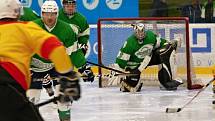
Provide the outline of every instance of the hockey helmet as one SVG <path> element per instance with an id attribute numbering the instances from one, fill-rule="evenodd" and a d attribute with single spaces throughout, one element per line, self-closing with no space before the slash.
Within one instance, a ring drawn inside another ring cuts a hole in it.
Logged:
<path id="1" fill-rule="evenodd" d="M 138 39 L 139 40 L 143 40 L 145 36 L 145 25 L 142 23 L 139 23 L 131 25 L 133 26 L 133 28 L 135 35 Z"/>
<path id="2" fill-rule="evenodd" d="M 5 18 L 18 18 L 21 12 L 22 7 L 20 2 L 18 1 L 20 0 L 0 0 L 0 19 Z"/>
<path id="3" fill-rule="evenodd" d="M 57 3 L 53 0 L 54 1 L 45 1 L 42 6 L 41 8 L 41 12 L 54 12 L 58 13 L 58 7 Z"/>
<path id="4" fill-rule="evenodd" d="M 63 9 L 64 11 L 67 16 L 73 16 L 76 11 L 76 0 L 64 0 L 62 1 Z"/>
<path id="5" fill-rule="evenodd" d="M 62 3 L 65 4 L 75 4 L 76 2 L 76 0 L 62 0 Z"/>

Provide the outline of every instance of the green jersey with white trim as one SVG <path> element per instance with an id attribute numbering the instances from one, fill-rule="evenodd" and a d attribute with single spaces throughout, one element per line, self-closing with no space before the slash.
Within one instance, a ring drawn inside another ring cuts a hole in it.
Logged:
<path id="1" fill-rule="evenodd" d="M 159 37 L 151 31 L 146 31 L 145 33 L 145 37 L 142 43 L 138 42 L 138 40 L 134 34 L 133 34 L 130 36 L 128 38 L 125 42 L 123 46 L 120 50 L 118 56 L 117 54 L 116 63 L 123 69 L 124 69 L 128 67 L 132 69 L 136 68 L 139 66 L 146 56 L 151 56 L 153 50 L 157 48 L 162 47 L 167 40 L 163 39 Z"/>
<path id="2" fill-rule="evenodd" d="M 78 36 L 78 43 L 81 44 L 87 44 L 89 40 L 89 38 L 90 30 L 89 25 L 86 18 L 80 13 L 79 12 L 75 12 L 74 15 L 73 15 L 70 17 L 67 16 L 64 12 L 63 8 L 59 10 L 59 14 L 58 18 L 63 21 L 69 23 L 74 31 Z"/>
<path id="3" fill-rule="evenodd" d="M 61 21 L 62 20 L 57 20 L 55 27 L 53 29 L 47 30 L 47 29 L 42 19 L 38 19 L 34 21 L 37 24 L 42 28 L 48 32 L 53 34 L 59 38 L 65 47 L 68 55 L 70 55 L 70 58 L 75 67 L 77 68 L 81 67 L 86 64 L 86 60 L 83 53 L 81 49 L 78 48 L 78 44 L 76 35 L 71 28 L 70 25 L 65 22 Z M 55 66 L 48 60 L 46 60 L 40 57 L 36 54 L 35 54 L 32 59 L 31 67 L 33 71 L 38 72 L 44 72 L 49 70 L 53 68 Z"/>

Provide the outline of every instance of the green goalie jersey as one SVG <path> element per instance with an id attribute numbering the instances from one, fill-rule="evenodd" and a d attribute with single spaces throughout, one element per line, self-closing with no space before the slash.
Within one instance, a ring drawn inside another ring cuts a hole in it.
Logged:
<path id="1" fill-rule="evenodd" d="M 145 33 L 145 37 L 142 43 L 140 44 L 138 41 L 138 40 L 134 34 L 129 37 L 128 38 L 124 44 L 124 45 L 120 50 L 118 55 L 116 59 L 116 63 L 123 69 L 127 68 L 128 67 L 132 69 L 134 69 L 138 67 L 144 59 L 147 56 L 151 56 L 153 50 L 157 48 L 162 47 L 166 41 L 166 40 L 156 36 L 152 31 L 146 31 Z"/>
<path id="2" fill-rule="evenodd" d="M 53 34 L 59 38 L 66 48 L 67 54 L 70 55 L 71 60 L 75 67 L 77 68 L 81 67 L 86 64 L 86 60 L 83 53 L 79 48 L 78 50 L 78 44 L 76 35 L 71 28 L 70 25 L 60 20 L 57 20 L 57 22 L 54 28 L 53 29 L 48 31 L 41 19 L 36 19 L 38 20 L 33 21 L 45 30 Z M 34 55 L 32 59 L 31 66 L 32 70 L 36 72 L 44 72 L 49 70 L 53 68 L 54 67 L 53 63 L 52 63 L 48 60 L 46 60 L 42 58 L 37 55 Z"/>
<path id="3" fill-rule="evenodd" d="M 60 9 L 58 18 L 65 22 L 69 23 L 74 31 L 78 36 L 78 43 L 81 44 L 87 44 L 87 43 L 89 39 L 90 30 L 89 25 L 86 18 L 81 14 L 77 12 L 76 11 L 72 17 L 68 17 L 64 12 L 63 9 Z"/>

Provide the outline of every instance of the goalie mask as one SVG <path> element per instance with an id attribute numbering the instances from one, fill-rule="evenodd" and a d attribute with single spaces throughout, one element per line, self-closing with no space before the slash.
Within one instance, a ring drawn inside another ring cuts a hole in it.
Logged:
<path id="1" fill-rule="evenodd" d="M 132 25 L 134 30 L 134 33 L 140 43 L 142 43 L 144 38 L 145 38 L 145 25 L 142 23 L 137 23 L 139 24 Z"/>
<path id="2" fill-rule="evenodd" d="M 62 1 L 63 9 L 64 11 L 67 16 L 72 16 L 76 11 L 76 0 L 64 0 Z"/>

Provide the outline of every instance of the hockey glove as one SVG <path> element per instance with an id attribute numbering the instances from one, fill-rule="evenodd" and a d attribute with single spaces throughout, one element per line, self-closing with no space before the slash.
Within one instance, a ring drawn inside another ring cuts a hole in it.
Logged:
<path id="1" fill-rule="evenodd" d="M 132 74 L 137 74 L 135 75 L 126 76 L 126 79 L 125 79 L 128 84 L 133 87 L 135 87 L 139 81 L 140 80 L 140 76 L 141 72 L 137 69 L 134 69 L 126 68 L 126 71 L 128 71 Z"/>
<path id="2" fill-rule="evenodd" d="M 139 92 L 141 90 L 142 84 L 140 81 L 140 76 L 141 72 L 137 69 L 134 69 L 126 68 L 126 71 L 128 71 L 132 74 L 136 74 L 134 75 L 126 76 L 126 78 L 122 80 L 120 90 L 123 92 L 137 92 L 135 91 Z"/>
<path id="3" fill-rule="evenodd" d="M 182 41 L 180 38 L 176 38 L 176 39 L 170 41 L 169 43 L 176 51 L 176 49 L 181 47 Z"/>
<path id="4" fill-rule="evenodd" d="M 68 102 L 72 100 L 78 100 L 81 96 L 81 91 L 79 82 L 80 78 L 79 78 L 77 73 L 73 71 L 71 71 L 65 74 L 61 74 L 59 77 L 59 81 L 60 87 L 59 91 L 61 92 L 59 97 L 59 101 L 62 102 Z"/>
<path id="5" fill-rule="evenodd" d="M 92 71 L 90 66 L 84 65 L 84 66 L 78 69 L 78 73 L 79 71 L 82 75 L 84 82 L 93 82 L 94 81 L 94 77 L 95 77 Z"/>

